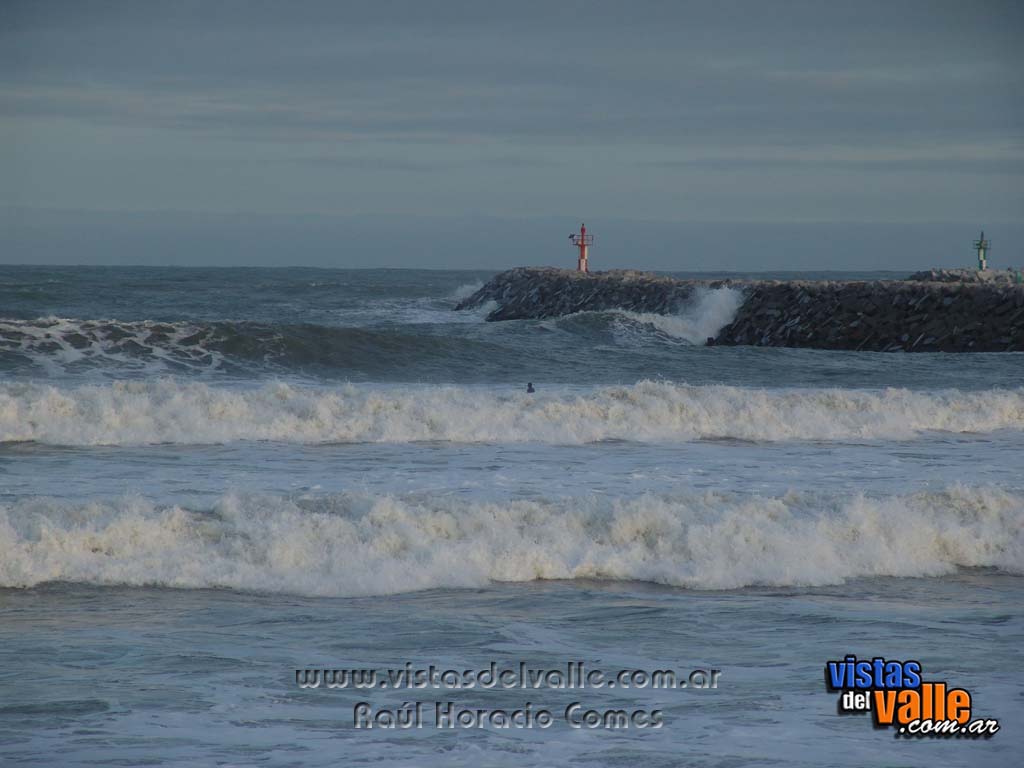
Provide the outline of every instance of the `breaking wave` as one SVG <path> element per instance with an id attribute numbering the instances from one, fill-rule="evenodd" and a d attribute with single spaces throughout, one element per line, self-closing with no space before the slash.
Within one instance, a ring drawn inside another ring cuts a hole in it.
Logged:
<path id="1" fill-rule="evenodd" d="M 730 288 L 698 289 L 689 305 L 676 314 L 662 314 L 621 311 L 621 315 L 635 322 L 653 327 L 657 331 L 669 337 L 683 340 L 691 344 L 703 345 L 709 337 L 714 337 L 726 326 L 731 323 L 743 301 L 743 291 Z"/>
<path id="2" fill-rule="evenodd" d="M 671 313 L 641 312 L 621 308 L 615 309 L 589 310 L 547 318 L 540 322 L 548 328 L 558 328 L 584 334 L 610 332 L 619 341 L 631 346 L 637 342 L 673 342 L 677 344 L 704 345 L 709 337 L 714 337 L 732 321 L 743 300 L 743 291 L 730 288 L 715 289 L 697 288 L 686 302 Z"/>
<path id="3" fill-rule="evenodd" d="M 216 322 L 80 320 L 52 317 L 33 320 L 0 320 L 0 370 L 40 372 L 57 377 L 69 373 L 100 371 L 116 374 L 175 375 L 304 371 L 328 369 L 382 375 L 398 367 L 443 366 L 445 361 L 458 359 L 468 366 L 491 351 L 482 344 L 407 327 L 403 329 L 220 321 Z M 443 316 L 464 322 L 466 316 L 448 312 Z"/>
<path id="4" fill-rule="evenodd" d="M 449 300 L 458 301 L 464 300 L 482 288 L 483 284 L 480 280 L 472 283 L 463 284 L 454 289 L 448 297 Z"/>
<path id="5" fill-rule="evenodd" d="M 454 312 L 449 304 L 479 286 L 461 285 L 443 302 L 397 300 L 379 301 L 371 307 L 336 309 L 328 316 L 335 324 L 222 321 L 85 320 L 55 317 L 33 319 L 0 319 L 0 370 L 57 377 L 87 372 L 122 375 L 283 374 L 291 371 L 360 373 L 383 377 L 413 370 L 428 376 L 437 370 L 458 373 L 491 367 L 509 352 L 465 335 L 450 333 L 451 326 L 480 324 L 496 303 L 486 302 L 472 311 Z M 730 289 L 696 291 L 692 301 L 672 316 L 615 310 L 583 314 L 614 322 L 626 322 L 659 340 L 680 340 L 701 345 L 730 321 L 741 301 L 741 293 Z"/>
<path id="6" fill-rule="evenodd" d="M 36 383 L 0 383 L 0 442 L 25 441 L 62 445 L 214 444 L 242 440 L 269 440 L 295 443 L 452 441 L 456 442 L 577 444 L 608 440 L 664 442 L 725 438 L 759 441 L 908 439 L 927 431 L 974 433 L 1024 429 L 1024 389 L 1011 390 L 922 392 L 904 389 L 868 390 L 836 389 L 771 390 L 725 386 L 699 386 L 646 381 L 630 386 L 596 388 L 584 393 L 551 390 L 535 395 L 456 386 L 374 388 L 350 386 L 308 387 L 276 382 L 249 389 L 216 387 L 192 380 L 163 379 L 65 387 Z"/>
<path id="7" fill-rule="evenodd" d="M 1024 498 L 1002 490 L 954 486 L 943 491 L 881 498 L 790 493 L 776 498 L 715 493 L 627 498 L 588 497 L 549 501 L 468 502 L 459 500 L 339 495 L 311 498 L 228 494 L 207 511 L 157 505 L 141 496 L 85 504 L 38 497 L 0 505 L 0 587 L 29 587 L 52 580 L 107 585 L 156 585 L 180 588 L 220 588 L 327 596 L 390 594 L 436 588 L 479 587 L 493 581 L 520 582 L 542 579 L 638 580 L 685 588 L 726 589 L 757 585 L 814 586 L 873 576 L 921 577 L 949 574 L 961 567 L 989 567 L 1016 574 L 1024 572 Z"/>

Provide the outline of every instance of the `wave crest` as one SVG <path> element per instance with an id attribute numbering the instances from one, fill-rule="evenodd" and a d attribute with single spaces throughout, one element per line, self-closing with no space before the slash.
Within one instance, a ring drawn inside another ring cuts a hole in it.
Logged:
<path id="1" fill-rule="evenodd" d="M 996 489 L 953 487 L 942 492 L 878 498 L 790 493 L 781 497 L 748 497 L 718 493 L 614 499 L 590 497 L 548 501 L 475 502 L 344 495 L 307 498 L 228 494 L 206 513 L 157 504 L 140 497 L 82 504 L 39 498 L 0 505 L 0 587 L 28 587 L 51 581 L 188 588 L 222 588 L 329 596 L 388 594 L 435 588 L 478 587 L 493 581 L 523 582 L 539 579 L 581 579 L 638 580 L 686 588 L 725 589 L 756 585 L 809 586 L 840 583 L 851 578 L 878 576 L 938 576 L 963 567 L 992 567 L 1012 573 L 1024 573 L 1024 497 Z"/>
<path id="2" fill-rule="evenodd" d="M 1024 428 L 1024 389 L 965 392 L 954 390 L 931 393 L 900 389 L 876 391 L 835 389 L 771 390 L 725 386 L 695 386 L 645 381 L 632 386 L 599 388 L 584 394 L 548 391 L 532 395 L 454 386 L 374 389 L 354 387 L 300 387 L 278 382 L 251 389 L 229 389 L 192 381 L 167 378 L 62 388 L 38 383 L 0 384 L 0 442 L 25 441 L 62 445 L 216 444 L 240 440 L 269 440 L 295 443 L 452 441 L 456 442 L 578 444 L 612 439 L 657 442 L 726 438 L 760 441 L 909 439 L 925 431 L 976 432 Z"/>
<path id="3" fill-rule="evenodd" d="M 730 288 L 708 289 L 700 288 L 695 290 L 693 296 L 687 306 L 675 314 L 663 314 L 622 311 L 622 315 L 638 323 L 651 326 L 657 331 L 671 338 L 680 339 L 692 344 L 701 345 L 705 344 L 708 338 L 714 338 L 726 326 L 731 323 L 743 301 L 743 291 Z"/>
<path id="4" fill-rule="evenodd" d="M 123 374 L 167 375 L 198 375 L 216 373 L 272 373 L 335 371 L 387 374 L 399 367 L 436 365 L 438 360 L 457 361 L 492 351 L 478 343 L 408 327 L 402 329 L 363 327 L 340 327 L 311 324 L 272 324 L 244 321 L 237 322 L 81 320 L 52 317 L 29 321 L 0 319 L 0 370 L 41 371 L 52 377 L 89 371 Z M 455 320 L 478 320 L 478 316 L 447 313 Z"/>

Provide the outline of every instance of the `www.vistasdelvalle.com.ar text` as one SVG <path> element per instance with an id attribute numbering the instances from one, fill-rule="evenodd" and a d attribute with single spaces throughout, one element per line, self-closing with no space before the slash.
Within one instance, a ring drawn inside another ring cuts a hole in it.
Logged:
<path id="1" fill-rule="evenodd" d="M 521 662 L 513 666 L 501 666 L 493 661 L 485 667 L 474 669 L 445 668 L 434 665 L 419 667 L 407 662 L 403 666 L 385 669 L 363 668 L 296 668 L 296 684 L 303 689 L 325 688 L 367 692 L 372 690 L 529 691 L 571 691 L 623 689 L 692 690 L 718 689 L 722 670 L 698 667 L 684 672 L 669 668 L 607 670 L 588 667 L 584 661 L 570 661 L 561 666 L 537 668 Z M 398 706 L 377 707 L 367 701 L 358 701 L 352 708 L 352 726 L 356 729 L 417 729 L 427 727 L 442 729 L 492 728 L 547 729 L 559 721 L 574 729 L 661 729 L 665 722 L 663 710 L 656 708 L 609 708 L 589 707 L 576 700 L 563 707 L 549 708 L 528 701 L 513 707 L 494 708 L 471 706 L 451 701 L 407 701 Z"/>
<path id="2" fill-rule="evenodd" d="M 300 688 L 361 689 L 400 689 L 419 690 L 430 689 L 463 690 L 470 689 L 528 690 L 553 689 L 566 690 L 614 688 L 631 689 L 698 689 L 717 688 L 722 670 L 699 668 L 687 671 L 668 669 L 621 669 L 609 672 L 598 668 L 588 668 L 584 661 L 571 661 L 560 667 L 534 668 L 521 661 L 515 666 L 500 667 L 495 661 L 482 669 L 447 669 L 432 665 L 418 668 L 409 663 L 397 668 L 311 668 L 295 669 L 296 683 Z"/>

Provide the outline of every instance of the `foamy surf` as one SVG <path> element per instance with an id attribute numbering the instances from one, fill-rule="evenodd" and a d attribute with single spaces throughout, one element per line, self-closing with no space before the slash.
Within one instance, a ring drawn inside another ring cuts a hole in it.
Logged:
<path id="1" fill-rule="evenodd" d="M 652 327 L 657 331 L 671 338 L 679 339 L 691 344 L 704 345 L 708 338 L 713 338 L 732 321 L 743 300 L 743 291 L 731 288 L 697 289 L 689 304 L 680 311 L 672 314 L 641 313 L 622 310 L 618 314 L 635 322 Z"/>
<path id="2" fill-rule="evenodd" d="M 640 342 L 658 341 L 701 346 L 732 321 L 743 300 L 742 290 L 724 287 L 715 289 L 699 288 L 694 290 L 688 301 L 674 312 L 666 314 L 633 311 L 625 309 L 610 309 L 583 311 L 540 320 L 541 325 L 550 329 L 559 328 L 571 332 L 591 333 L 607 328 L 611 331 L 616 342 L 628 347 Z"/>
<path id="3" fill-rule="evenodd" d="M 0 318 L 0 372 L 11 371 L 58 378 L 68 375 L 144 376 L 177 375 L 204 376 L 230 373 L 254 376 L 300 371 L 383 373 L 402 365 L 427 364 L 442 359 L 457 365 L 461 356 L 477 351 L 472 341 L 435 334 L 429 330 L 433 325 L 481 324 L 486 306 L 470 313 L 456 313 L 421 302 L 395 301 L 393 306 L 332 311 L 331 318 L 339 325 L 320 325 L 313 323 L 270 323 L 247 321 L 179 322 L 90 320 L 49 317 L 29 321 Z M 399 327 L 381 326 L 382 315 Z"/>
<path id="4" fill-rule="evenodd" d="M 910 439 L 927 432 L 986 433 L 998 430 L 1024 430 L 1024 390 L 918 392 L 906 389 L 864 390 L 840 389 L 771 390 L 728 386 L 698 386 L 646 381 L 630 386 L 596 388 L 588 392 L 550 391 L 533 394 L 454 386 L 373 388 L 300 386 L 277 382 L 248 389 L 217 387 L 190 380 L 165 379 L 63 387 L 36 383 L 0 384 L 0 442 L 25 441 L 59 445 L 217 444 L 245 440 L 266 440 L 292 443 L 441 441 L 475 443 L 583 444 L 605 440 L 664 442 L 725 438 L 759 441 L 811 440 L 830 441 Z"/>
<path id="5" fill-rule="evenodd" d="M 523 582 L 541 579 L 639 580 L 683 588 L 726 589 L 755 585 L 800 586 L 835 584 L 852 578 L 880 576 L 922 577 L 949 574 L 962 567 L 989 567 L 1012 573 L 1024 573 L 1024 497 L 1003 490 L 954 486 L 943 491 L 881 498 L 792 493 L 777 498 L 716 493 L 626 498 L 586 497 L 547 501 L 470 502 L 449 498 L 338 495 L 300 498 L 228 494 L 206 512 L 161 505 L 133 495 L 108 502 L 76 502 L 36 497 L 0 505 L 0 586 L 29 587 L 52 580 L 107 585 L 155 585 L 180 588 L 222 588 L 328 596 L 388 594 L 439 588 L 479 587 L 494 581 Z"/>

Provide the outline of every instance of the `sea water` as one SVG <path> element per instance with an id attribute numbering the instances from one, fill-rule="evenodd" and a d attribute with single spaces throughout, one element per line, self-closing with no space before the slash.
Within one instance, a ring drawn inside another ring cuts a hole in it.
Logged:
<path id="1" fill-rule="evenodd" d="M 2 267 L 0 285 L 0 758 L 5 764 L 310 765 L 724 765 L 1013 765 L 1022 747 L 1024 548 L 1024 355 L 891 354 L 701 346 L 730 320 L 743 297 L 732 288 L 701 292 L 674 317 L 610 311 L 536 321 L 485 322 L 487 307 L 456 313 L 452 307 L 487 279 L 487 273 L 397 270 L 62 268 Z M 920 660 L 926 677 L 971 690 L 975 716 L 999 718 L 1002 729 L 990 740 L 898 739 L 863 716 L 840 716 L 822 677 L 825 663 L 848 655 Z M 720 670 L 717 688 L 300 687 L 296 669 L 562 669 L 573 661 L 604 670 Z M 553 712 L 549 728 L 456 727 L 354 728 L 353 710 L 361 701 L 380 711 L 412 705 Z M 576 702 L 585 710 L 661 711 L 660 728 L 577 728 L 564 714 Z"/>

